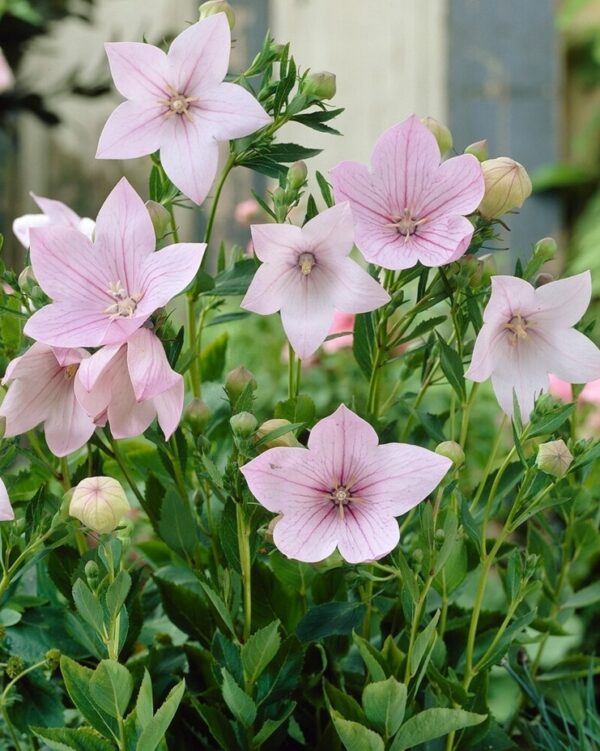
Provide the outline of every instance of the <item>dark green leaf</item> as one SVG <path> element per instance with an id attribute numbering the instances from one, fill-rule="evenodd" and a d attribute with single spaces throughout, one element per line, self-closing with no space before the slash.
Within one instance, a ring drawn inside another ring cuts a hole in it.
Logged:
<path id="1" fill-rule="evenodd" d="M 443 372 L 453 389 L 463 402 L 466 397 L 466 389 L 465 385 L 463 363 L 458 353 L 444 341 L 444 340 L 438 333 L 438 343 L 440 350 L 440 364 Z"/>
<path id="2" fill-rule="evenodd" d="M 364 604 L 341 602 L 330 602 L 312 607 L 302 619 L 298 625 L 296 633 L 300 641 L 305 642 L 315 641 L 333 635 L 347 635 L 360 626 L 364 617 L 365 609 Z"/>

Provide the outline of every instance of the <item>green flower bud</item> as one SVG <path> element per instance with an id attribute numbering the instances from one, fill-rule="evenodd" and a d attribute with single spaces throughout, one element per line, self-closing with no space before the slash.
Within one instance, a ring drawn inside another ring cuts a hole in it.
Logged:
<path id="1" fill-rule="evenodd" d="M 332 99 L 336 93 L 336 78 L 335 74 L 325 71 L 319 71 L 317 72 L 309 72 L 304 79 L 301 86 L 301 93 L 306 96 L 311 96 L 321 100 Z"/>
<path id="2" fill-rule="evenodd" d="M 101 476 L 86 478 L 79 483 L 74 490 L 69 507 L 69 513 L 95 532 L 103 534 L 111 532 L 118 526 L 123 517 L 130 508 L 128 500 L 122 485 L 113 478 Z"/>
<path id="3" fill-rule="evenodd" d="M 498 218 L 510 211 L 521 207 L 532 191 L 531 181 L 524 167 L 513 159 L 506 157 L 496 158 L 482 162 L 482 166 L 485 184 L 485 192 L 484 197 L 479 207 L 479 212 L 484 218 L 491 219 Z"/>
<path id="4" fill-rule="evenodd" d="M 206 0 L 208 1 L 203 3 L 198 7 L 200 20 L 204 19 L 219 13 L 225 13 L 230 27 L 232 30 L 235 25 L 235 14 L 230 4 L 224 0 Z"/>
<path id="5" fill-rule="evenodd" d="M 13 655 L 8 658 L 5 669 L 7 676 L 11 679 L 17 678 L 25 669 L 25 663 L 23 659 L 18 656 Z"/>
<path id="6" fill-rule="evenodd" d="M 241 412 L 230 417 L 230 425 L 234 435 L 243 438 L 248 438 L 253 435 L 258 425 L 258 422 L 255 416 L 248 412 Z"/>
<path id="7" fill-rule="evenodd" d="M 437 528 L 435 532 L 435 540 L 440 543 L 444 541 L 445 539 L 445 532 L 443 528 Z"/>
<path id="8" fill-rule="evenodd" d="M 452 149 L 453 145 L 453 139 L 451 131 L 446 125 L 432 117 L 427 116 L 421 119 L 422 124 L 432 133 L 436 140 L 442 156 Z"/>
<path id="9" fill-rule="evenodd" d="M 416 548 L 412 553 L 412 559 L 418 564 L 422 563 L 424 556 L 423 550 L 419 548 Z"/>
<path id="10" fill-rule="evenodd" d="M 547 272 L 543 272 L 538 274 L 534 280 L 533 286 L 537 288 L 549 283 L 556 281 L 553 275 Z"/>
<path id="11" fill-rule="evenodd" d="M 85 565 L 84 570 L 87 582 L 91 589 L 94 590 L 98 584 L 99 576 L 99 568 L 97 563 L 93 560 L 88 560 Z"/>
<path id="12" fill-rule="evenodd" d="M 464 153 L 474 155 L 481 163 L 488 159 L 489 152 L 488 149 L 488 143 L 486 139 L 484 139 L 477 142 L 471 144 L 465 148 Z"/>
<path id="13" fill-rule="evenodd" d="M 157 241 L 160 240 L 166 235 L 170 228 L 171 218 L 169 211 L 161 204 L 150 200 L 145 203 L 145 205 L 151 219 Z"/>
<path id="14" fill-rule="evenodd" d="M 292 431 L 289 431 L 261 445 L 257 450 L 261 452 L 271 448 L 280 447 L 302 447 L 302 445 L 297 439 Z M 269 434 L 285 426 L 292 425 L 287 419 L 270 419 L 261 424 L 257 430 L 255 436 L 257 441 L 263 438 Z"/>
<path id="15" fill-rule="evenodd" d="M 443 456 L 449 459 L 453 462 L 454 467 L 459 467 L 465 462 L 465 455 L 462 447 L 457 442 L 451 441 L 444 441 L 435 448 L 435 453 Z"/>
<path id="16" fill-rule="evenodd" d="M 60 663 L 61 654 L 60 650 L 54 648 L 47 651 L 45 656 L 47 668 L 52 671 L 56 669 Z"/>
<path id="17" fill-rule="evenodd" d="M 563 477 L 567 472 L 573 460 L 573 457 L 563 440 L 558 440 L 545 443 L 539 445 L 536 461 L 537 467 L 545 473 L 558 478 Z"/>
<path id="18" fill-rule="evenodd" d="M 37 284 L 37 281 L 35 277 L 31 266 L 26 266 L 21 272 L 18 277 L 18 285 L 21 290 L 26 291 L 32 286 Z"/>
<path id="19" fill-rule="evenodd" d="M 257 383 L 252 373 L 243 366 L 239 366 L 227 374 L 225 381 L 225 389 L 231 405 L 235 405 L 248 385 L 253 392 L 257 387 Z"/>
<path id="20" fill-rule="evenodd" d="M 544 263 L 554 259 L 558 250 L 556 241 L 550 237 L 546 237 L 537 242 L 534 248 L 534 257 L 540 266 Z"/>
<path id="21" fill-rule="evenodd" d="M 196 436 L 201 434 L 207 426 L 211 416 L 210 410 L 204 401 L 198 398 L 193 398 L 186 407 L 184 411 L 184 421 L 188 423 Z"/>
<path id="22" fill-rule="evenodd" d="M 293 190 L 297 190 L 302 187 L 306 180 L 308 172 L 307 167 L 304 161 L 297 161 L 290 166 L 287 173 L 287 185 Z"/>

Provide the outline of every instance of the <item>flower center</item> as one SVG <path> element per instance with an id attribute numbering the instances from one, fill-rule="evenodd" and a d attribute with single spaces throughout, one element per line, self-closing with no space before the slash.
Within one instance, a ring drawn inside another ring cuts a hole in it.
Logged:
<path id="1" fill-rule="evenodd" d="M 405 208 L 399 217 L 394 217 L 392 222 L 383 225 L 386 227 L 395 228 L 398 234 L 404 236 L 406 241 L 411 236 L 415 234 L 420 225 L 427 221 L 427 218 L 419 220 L 413 216 L 413 212 L 409 208 Z"/>
<path id="2" fill-rule="evenodd" d="M 345 509 L 352 504 L 362 503 L 363 499 L 353 494 L 351 489 L 354 483 L 352 480 L 344 485 L 336 484 L 327 496 L 327 497 L 338 510 L 341 519 L 345 519 Z"/>
<path id="3" fill-rule="evenodd" d="M 307 276 L 311 273 L 312 269 L 316 264 L 316 260 L 313 254 L 309 252 L 306 252 L 301 254 L 298 258 L 298 267 L 303 275 Z"/>
<path id="4" fill-rule="evenodd" d="M 65 367 L 63 372 L 65 380 L 71 380 L 75 375 L 79 367 L 79 363 L 74 363 L 76 364 L 71 364 Z"/>
<path id="5" fill-rule="evenodd" d="M 515 347 L 519 339 L 527 339 L 528 335 L 527 331 L 529 324 L 527 320 L 519 312 L 511 317 L 509 321 L 505 324 L 505 328 L 511 332 L 510 337 L 510 345 Z"/>
<path id="6" fill-rule="evenodd" d="M 130 296 L 119 281 L 109 284 L 108 294 L 116 301 L 102 311 L 109 316 L 111 321 L 120 318 L 132 318 L 135 312 L 142 295 L 138 293 Z"/>
<path id="7" fill-rule="evenodd" d="M 198 101 L 198 97 L 194 96 L 185 96 L 185 94 L 177 92 L 174 88 L 169 86 L 168 91 L 171 96 L 167 99 L 158 100 L 158 103 L 168 107 L 166 115 L 168 117 L 175 115 L 185 116 L 191 123 L 193 120 L 189 107 L 191 103 Z"/>

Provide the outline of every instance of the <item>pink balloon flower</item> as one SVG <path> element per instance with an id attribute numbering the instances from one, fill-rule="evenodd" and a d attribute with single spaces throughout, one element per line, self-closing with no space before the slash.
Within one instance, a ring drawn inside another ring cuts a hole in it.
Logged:
<path id="1" fill-rule="evenodd" d="M 83 363 L 77 375 L 75 390 L 78 400 L 89 416 L 99 425 L 103 425 L 108 421 L 114 438 L 127 438 L 139 436 L 147 429 L 156 417 L 167 439 L 172 435 L 179 423 L 183 407 L 184 387 L 182 376 L 171 369 L 161 342 L 151 330 L 144 327 L 135 332 L 125 343 L 103 347 Z"/>
<path id="2" fill-rule="evenodd" d="M 303 360 L 313 354 L 324 341 L 331 327 L 335 310 L 351 313 L 361 313 L 376 309 L 387 303 L 390 297 L 377 281 L 348 256 L 353 246 L 353 231 L 349 204 L 341 204 L 324 211 L 301 228 L 287 224 L 252 225 L 251 230 L 255 253 L 262 262 L 240 306 L 262 315 L 272 314 L 280 310 L 284 330 L 296 354 Z"/>
<path id="3" fill-rule="evenodd" d="M 431 267 L 446 265 L 462 256 L 468 247 L 473 233 L 473 224 L 464 216 L 476 210 L 484 195 L 484 179 L 479 161 L 472 155 L 461 155 L 442 162 L 439 147 L 433 135 L 415 115 L 384 132 L 375 145 L 372 157 L 372 173 L 365 165 L 350 161 L 342 162 L 330 172 L 336 201 L 349 201 L 354 219 L 357 245 L 367 260 L 388 269 L 397 270 L 412 267 L 418 262 Z"/>
<path id="4" fill-rule="evenodd" d="M 24 332 L 29 336 L 52 346 L 67 347 L 96 347 L 107 344 L 120 344 L 143 324 L 155 310 L 165 305 L 191 282 L 198 269 L 206 247 L 205 243 L 177 243 L 154 253 L 156 242 L 154 228 L 144 203 L 124 177 L 108 196 L 97 217 L 94 244 L 79 231 L 61 226 L 51 226 L 31 230 L 31 259 L 33 272 L 41 288 L 54 301 L 36 312 L 25 325 Z"/>
<path id="5" fill-rule="evenodd" d="M 379 445 L 377 433 L 367 422 L 342 405 L 333 414 L 317 423 L 310 433 L 308 448 L 283 447 L 270 449 L 240 468 L 251 491 L 258 501 L 270 511 L 281 515 L 274 527 L 274 543 L 285 556 L 307 562 L 315 562 L 325 559 L 337 548 L 346 562 L 357 563 L 379 559 L 395 548 L 399 541 L 399 527 L 394 517 L 407 512 L 425 498 L 435 489 L 451 466 L 450 460 L 424 448 L 398 443 Z"/>
<path id="6" fill-rule="evenodd" d="M 43 227 L 51 225 L 58 225 L 72 228 L 81 232 L 92 241 L 96 222 L 89 218 L 81 218 L 67 205 L 59 201 L 46 198 L 29 193 L 43 213 L 39 214 L 26 214 L 15 219 L 12 226 L 14 234 L 25 248 L 30 248 L 30 230 L 37 227 Z"/>
<path id="7" fill-rule="evenodd" d="M 15 517 L 10 501 L 6 487 L 1 478 L 0 481 L 0 521 L 12 521 Z"/>
<path id="8" fill-rule="evenodd" d="M 549 373 L 569 383 L 587 383 L 600 377 L 600 351 L 593 342 L 573 327 L 585 313 L 591 298 L 591 277 L 589 271 L 578 275 L 546 284 L 537 288 L 519 278 L 508 276 L 492 276 L 492 293 L 484 312 L 484 324 L 477 337 L 470 367 L 464 375 L 472 381 L 482 382 L 491 377 L 495 394 L 504 412 L 513 416 L 513 389 L 516 395 L 523 422 L 528 421 L 537 395 L 549 389 Z"/>
<path id="9" fill-rule="evenodd" d="M 7 368 L 2 384 L 10 383 L 8 391 L 0 408 L 0 416 L 6 419 L 5 437 L 11 437 L 24 433 L 43 423 L 48 449 L 60 458 L 79 449 L 88 441 L 95 429 L 95 425 L 76 400 L 74 389 L 75 376 L 81 364 L 89 355 L 84 350 L 55 348 L 36 342 L 21 356 L 13 360 Z"/>
<path id="10" fill-rule="evenodd" d="M 230 29 L 225 14 L 220 13 L 193 24 L 174 39 L 167 54 L 157 47 L 142 43 L 110 43 L 105 45 L 115 86 L 126 99 L 110 116 L 101 134 L 96 156 L 103 159 L 130 159 L 150 154 L 160 149 L 163 168 L 173 183 L 187 196 L 199 205 L 204 201 L 214 180 L 218 165 L 218 142 L 246 136 L 270 123 L 271 119 L 251 94 L 239 85 L 223 82 L 228 69 L 231 43 Z"/>

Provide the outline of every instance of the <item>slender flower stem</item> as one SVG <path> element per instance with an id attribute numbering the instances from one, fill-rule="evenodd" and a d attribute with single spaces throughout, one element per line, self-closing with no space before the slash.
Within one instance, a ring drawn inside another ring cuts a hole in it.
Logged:
<path id="1" fill-rule="evenodd" d="M 246 521 L 245 509 L 242 503 L 236 503 L 236 515 L 238 542 L 243 589 L 243 608 L 244 612 L 243 633 L 243 641 L 246 642 L 250 636 L 251 632 L 252 610 L 251 569 L 251 560 L 249 538 L 249 531 Z"/>
<path id="2" fill-rule="evenodd" d="M 503 438 L 504 428 L 508 419 L 505 414 L 499 427 L 498 426 L 497 436 L 483 473 L 478 487 L 470 507 L 471 512 L 477 506 L 482 494 L 488 477 L 494 464 L 498 450 Z"/>
<path id="3" fill-rule="evenodd" d="M 416 606 L 415 612 L 412 619 L 411 629 L 406 659 L 406 666 L 405 670 L 404 683 L 408 685 L 411 675 L 411 664 L 415 641 L 417 636 L 418 630 L 421 620 L 424 605 L 434 577 L 430 574 L 425 581 Z"/>
<path id="4" fill-rule="evenodd" d="M 288 398 L 291 399 L 295 396 L 295 354 L 291 344 L 288 343 Z"/>
<path id="5" fill-rule="evenodd" d="M 79 524 L 75 519 L 71 519 L 73 536 L 79 553 L 81 556 L 87 552 L 88 548 L 87 540 L 81 531 Z M 61 480 L 64 492 L 67 493 L 71 488 L 70 473 L 67 456 L 60 459 L 61 473 Z"/>
<path id="6" fill-rule="evenodd" d="M 471 410 L 476 396 L 479 385 L 478 383 L 474 382 L 467 400 L 462 406 L 461 428 L 459 442 L 461 447 L 464 449 L 466 444 Z"/>
<path id="7" fill-rule="evenodd" d="M 227 178 L 229 174 L 235 165 L 236 156 L 230 153 L 222 172 L 217 183 L 205 234 L 204 242 L 208 245 L 212 236 L 213 229 L 216 216 L 216 212 L 222 191 Z"/>
<path id="8" fill-rule="evenodd" d="M 178 446 L 174 435 L 172 436 L 169 441 L 172 451 L 173 467 L 178 488 L 182 498 L 186 501 L 188 500 L 188 492 L 184 474 L 179 455 Z"/>

